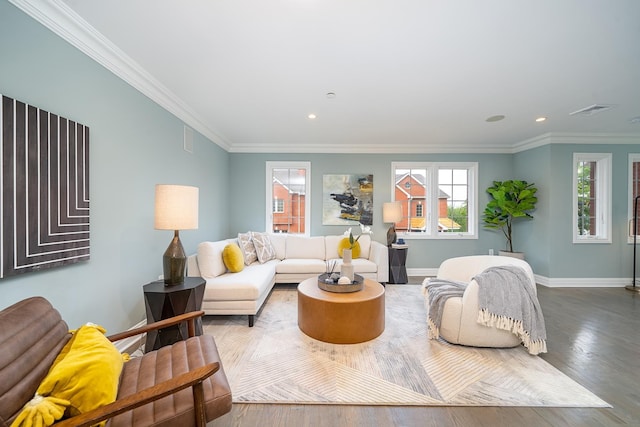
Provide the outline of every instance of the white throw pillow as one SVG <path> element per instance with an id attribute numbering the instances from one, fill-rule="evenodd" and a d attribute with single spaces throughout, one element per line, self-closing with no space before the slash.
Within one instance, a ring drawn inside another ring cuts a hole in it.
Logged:
<path id="1" fill-rule="evenodd" d="M 201 277 L 208 279 L 216 277 L 222 274 L 226 273 L 227 269 L 224 263 L 222 253 L 225 246 L 229 243 L 225 240 L 221 241 L 213 242 L 203 242 L 198 245 L 197 250 L 197 259 Z"/>
<path id="2" fill-rule="evenodd" d="M 275 259 L 276 255 L 274 247 L 271 243 L 270 238 L 268 234 L 264 233 L 251 232 L 252 240 L 257 254 L 258 262 L 263 263 Z"/>
<path id="3" fill-rule="evenodd" d="M 252 239 L 251 232 L 245 233 L 238 233 L 238 243 L 244 257 L 244 261 L 245 265 L 249 265 L 257 260 L 257 254 L 255 246 Z"/>

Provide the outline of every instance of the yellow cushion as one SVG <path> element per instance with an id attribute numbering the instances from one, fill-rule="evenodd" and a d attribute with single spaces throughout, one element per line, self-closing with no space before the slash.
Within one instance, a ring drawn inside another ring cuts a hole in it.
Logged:
<path id="1" fill-rule="evenodd" d="M 33 399 L 27 404 L 11 426 L 49 426 L 63 417 L 67 418 L 87 412 L 116 400 L 120 376 L 124 362 L 130 357 L 125 354 L 120 354 L 114 345 L 104 335 L 105 329 L 100 326 L 90 323 L 72 332 L 73 336 L 61 351 L 37 390 Z M 105 422 L 99 424 L 104 426 Z"/>
<path id="2" fill-rule="evenodd" d="M 229 271 L 234 273 L 242 271 L 244 267 L 244 257 L 242 252 L 239 246 L 235 244 L 227 244 L 224 248 L 222 253 L 223 259 L 224 264 Z"/>
<path id="3" fill-rule="evenodd" d="M 343 255 L 343 250 L 346 249 L 350 249 L 350 244 L 349 239 L 350 238 L 346 237 L 339 242 L 338 249 L 338 253 L 341 258 Z M 353 248 L 352 249 L 352 259 L 357 259 L 360 255 L 361 250 L 360 245 L 358 241 L 356 241 Z"/>

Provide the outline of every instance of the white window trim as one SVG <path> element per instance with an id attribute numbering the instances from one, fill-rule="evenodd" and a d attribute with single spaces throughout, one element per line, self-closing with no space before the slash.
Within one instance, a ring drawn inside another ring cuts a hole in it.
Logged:
<path id="1" fill-rule="evenodd" d="M 572 223 L 573 244 L 612 243 L 612 202 L 611 198 L 612 194 L 612 153 L 574 153 L 572 167 L 572 191 L 573 195 L 572 200 L 573 205 L 572 210 L 573 219 Z M 582 161 L 597 162 L 597 177 L 596 196 L 598 201 L 597 208 L 596 217 L 598 221 L 598 234 L 594 236 L 578 235 L 578 197 L 577 190 L 578 184 L 577 167 L 577 163 Z"/>
<path id="2" fill-rule="evenodd" d="M 428 198 L 427 207 L 423 207 L 423 215 L 426 219 L 426 232 L 397 232 L 398 236 L 407 240 L 416 239 L 438 239 L 443 240 L 478 239 L 478 162 L 391 162 L 391 197 L 393 202 L 395 198 L 395 169 L 426 169 L 426 183 Z M 440 169 L 469 169 L 468 185 L 471 189 L 468 201 L 468 231 L 463 233 L 441 233 L 437 232 L 438 218 L 438 197 L 439 191 L 436 171 Z"/>
<path id="3" fill-rule="evenodd" d="M 311 162 L 305 161 L 266 161 L 266 217 L 265 230 L 269 233 L 273 233 L 273 173 L 273 169 L 306 169 L 305 190 L 305 232 L 299 235 L 309 236 L 311 223 L 310 219 L 311 215 L 310 203 L 311 197 Z"/>
<path id="4" fill-rule="evenodd" d="M 633 163 L 640 162 L 640 153 L 629 153 L 628 158 L 628 223 L 627 244 L 633 244 L 633 212 L 634 208 L 633 189 Z M 636 232 L 640 235 L 640 224 Z M 640 206 L 640 200 L 639 203 Z"/>

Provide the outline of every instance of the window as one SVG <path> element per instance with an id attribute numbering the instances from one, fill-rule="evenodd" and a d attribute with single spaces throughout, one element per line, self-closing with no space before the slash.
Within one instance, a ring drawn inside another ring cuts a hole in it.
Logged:
<path id="1" fill-rule="evenodd" d="M 611 153 L 574 153 L 573 160 L 574 175 L 573 180 L 573 243 L 611 243 Z"/>
<path id="2" fill-rule="evenodd" d="M 303 234 L 307 234 L 310 226 L 308 215 L 310 199 L 310 162 L 266 162 L 266 197 L 267 201 L 266 230 L 273 232 Z"/>
<path id="3" fill-rule="evenodd" d="M 628 215 L 629 225 L 628 242 L 633 244 L 634 223 L 633 225 L 634 211 L 636 198 L 640 196 L 640 154 L 629 154 L 629 181 L 628 186 L 629 192 Z M 640 221 L 638 221 L 635 226 L 636 235 L 640 235 Z M 636 218 L 640 215 L 640 198 L 638 201 L 638 212 L 634 213 Z"/>
<path id="4" fill-rule="evenodd" d="M 403 219 L 394 225 L 397 233 L 408 238 L 477 238 L 477 163 L 393 162 L 392 167 L 392 199 L 403 203 Z"/>
<path id="5" fill-rule="evenodd" d="M 273 198 L 273 213 L 284 213 L 284 200 L 275 198 L 274 200 Z"/>

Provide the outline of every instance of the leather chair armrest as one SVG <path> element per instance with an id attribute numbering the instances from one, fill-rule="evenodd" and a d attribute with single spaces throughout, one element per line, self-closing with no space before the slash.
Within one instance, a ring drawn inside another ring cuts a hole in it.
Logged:
<path id="1" fill-rule="evenodd" d="M 126 397 L 96 409 L 62 421 L 55 423 L 55 427 L 88 427 L 97 423 L 164 397 L 186 388 L 190 387 L 194 387 L 194 406 L 196 409 L 196 416 L 202 427 L 206 424 L 202 407 L 198 402 L 202 402 L 204 398 L 202 386 L 202 381 L 212 375 L 219 370 L 220 364 L 216 362 L 195 369 Z"/>
<path id="2" fill-rule="evenodd" d="M 144 326 L 108 336 L 107 338 L 112 342 L 149 332 L 149 331 L 161 329 L 184 322 L 188 322 L 188 336 L 191 337 L 195 336 L 195 319 L 204 315 L 204 311 L 194 311 L 158 321 Z"/>

